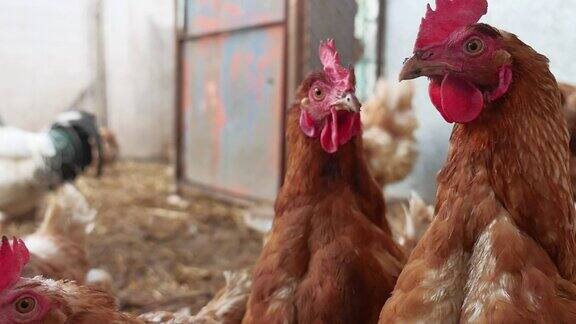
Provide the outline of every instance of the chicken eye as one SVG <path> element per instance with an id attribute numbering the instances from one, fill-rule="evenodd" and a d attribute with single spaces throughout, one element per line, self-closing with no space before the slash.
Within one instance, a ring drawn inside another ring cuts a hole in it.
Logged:
<path id="1" fill-rule="evenodd" d="M 16 311 L 21 314 L 27 314 L 31 312 L 35 309 L 36 305 L 36 302 L 34 298 L 30 297 L 26 297 L 20 299 L 15 302 L 14 306 Z"/>
<path id="2" fill-rule="evenodd" d="M 313 96 L 315 100 L 319 101 L 323 100 L 325 96 L 324 92 L 321 88 L 317 87 L 313 89 Z"/>
<path id="3" fill-rule="evenodd" d="M 484 49 L 484 42 L 479 38 L 476 37 L 471 39 L 465 44 L 464 48 L 465 52 L 472 55 L 476 55 L 481 53 Z"/>

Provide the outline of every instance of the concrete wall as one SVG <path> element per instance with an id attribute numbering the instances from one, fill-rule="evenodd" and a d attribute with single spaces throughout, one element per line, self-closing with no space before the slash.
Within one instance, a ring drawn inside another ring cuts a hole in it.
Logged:
<path id="1" fill-rule="evenodd" d="M 560 0 L 539 1 L 500 0 L 490 2 L 489 14 L 481 20 L 503 30 L 515 33 L 525 42 L 547 56 L 551 61 L 551 69 L 559 80 L 576 83 L 576 23 L 574 19 L 576 15 L 576 2 Z M 413 175 L 402 184 L 388 188 L 388 195 L 407 195 L 411 189 L 420 193 L 429 201 L 433 201 L 436 189 L 436 174 L 444 162 L 449 137 L 452 127 L 443 120 L 430 102 L 427 93 L 428 80 L 422 79 L 416 80 L 417 88 L 415 107 L 421 126 L 417 134 L 421 154 Z M 386 23 L 386 43 L 385 60 L 387 76 L 392 79 L 396 79 L 404 58 L 410 57 L 420 22 L 425 10 L 426 0 L 388 0 Z"/>
<path id="2" fill-rule="evenodd" d="M 37 130 L 49 124 L 56 114 L 66 109 L 85 91 L 89 90 L 81 104 L 82 108 L 99 113 L 101 118 L 117 133 L 123 156 L 131 158 L 165 158 L 171 149 L 173 121 L 174 85 L 174 1 L 168 0 L 0 0 L 0 63 L 2 67 L 0 78 L 0 116 L 6 123 L 32 130 Z"/>

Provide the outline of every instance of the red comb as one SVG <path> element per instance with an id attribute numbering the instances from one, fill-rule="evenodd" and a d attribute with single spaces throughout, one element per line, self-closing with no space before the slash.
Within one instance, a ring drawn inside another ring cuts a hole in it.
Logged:
<path id="1" fill-rule="evenodd" d="M 22 269 L 29 262 L 29 252 L 22 240 L 15 238 L 13 239 L 12 246 L 6 236 L 3 236 L 1 245 L 0 246 L 0 292 L 14 284 L 20 277 Z"/>
<path id="2" fill-rule="evenodd" d="M 441 44 L 448 38 L 450 34 L 459 29 L 476 23 L 487 13 L 488 5 L 487 0 L 436 0 L 436 10 L 432 10 L 430 4 L 427 5 L 427 12 L 421 23 L 419 32 L 415 46 L 415 51 L 421 50 L 429 46 Z"/>
<path id="3" fill-rule="evenodd" d="M 342 88 L 342 91 L 354 91 L 355 88 L 351 71 L 341 65 L 339 55 L 336 49 L 335 44 L 333 39 L 329 39 L 320 44 L 319 52 L 320 60 L 323 66 L 325 73 L 335 85 Z"/>

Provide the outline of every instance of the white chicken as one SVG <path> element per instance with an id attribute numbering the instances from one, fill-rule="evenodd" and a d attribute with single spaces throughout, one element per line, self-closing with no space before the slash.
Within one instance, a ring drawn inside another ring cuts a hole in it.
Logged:
<path id="1" fill-rule="evenodd" d="M 418 155 L 416 141 L 414 134 L 418 126 L 417 120 L 412 107 L 412 101 L 414 94 L 414 89 L 412 84 L 408 82 L 392 84 L 384 79 L 380 79 L 377 84 L 375 94 L 363 105 L 362 112 L 364 154 L 371 172 L 381 187 L 404 179 L 411 171 Z"/>
<path id="2" fill-rule="evenodd" d="M 69 111 L 60 115 L 48 130 L 38 133 L 29 132 L 18 128 L 0 124 L 0 221 L 32 212 L 47 192 L 58 187 L 65 182 L 72 181 L 90 165 L 95 165 L 98 173 L 102 171 L 103 146 L 95 118 L 92 114 L 78 111 Z"/>

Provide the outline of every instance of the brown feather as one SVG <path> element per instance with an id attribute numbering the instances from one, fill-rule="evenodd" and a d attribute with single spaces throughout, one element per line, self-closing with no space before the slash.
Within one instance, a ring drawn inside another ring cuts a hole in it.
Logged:
<path id="1" fill-rule="evenodd" d="M 576 86 L 560 83 L 559 86 L 562 93 L 562 101 L 564 114 L 566 118 L 570 135 L 570 173 L 573 190 L 574 198 L 576 202 L 576 135 Z"/>

